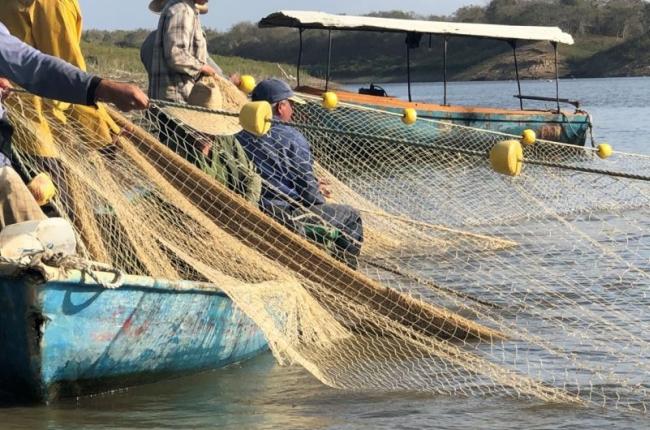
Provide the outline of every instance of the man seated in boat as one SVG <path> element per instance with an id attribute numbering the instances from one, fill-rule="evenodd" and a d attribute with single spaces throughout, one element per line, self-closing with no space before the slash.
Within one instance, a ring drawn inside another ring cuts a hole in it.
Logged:
<path id="1" fill-rule="evenodd" d="M 274 123 L 266 135 L 259 137 L 244 130 L 236 136 L 259 171 L 263 180 L 261 202 L 261 209 L 289 228 L 317 242 L 334 245 L 329 248 L 333 256 L 355 269 L 363 240 L 363 231 L 362 220 L 358 210 L 346 205 L 327 203 L 326 199 L 330 193 L 325 182 L 317 180 L 314 174 L 314 163 L 309 142 L 302 133 L 295 128 L 285 123 L 291 121 L 293 113 L 293 103 L 305 103 L 295 96 L 289 85 L 279 79 L 268 79 L 259 83 L 252 92 L 252 101 L 266 101 L 271 104 L 275 119 L 283 123 Z"/>
<path id="2" fill-rule="evenodd" d="M 37 196 L 34 197 L 12 166 L 11 138 L 13 133 L 13 128 L 8 119 L 1 102 L 10 94 L 12 86 L 9 80 L 14 82 L 37 95 L 67 102 L 91 106 L 100 101 L 114 103 L 120 110 L 144 109 L 148 104 L 148 97 L 136 86 L 103 79 L 89 74 L 57 58 L 44 54 L 12 36 L 4 25 L 0 22 L 0 230 L 7 225 L 33 219 L 43 219 L 45 216 L 36 203 L 36 199 L 42 200 L 41 189 L 37 186 L 30 187 Z"/>

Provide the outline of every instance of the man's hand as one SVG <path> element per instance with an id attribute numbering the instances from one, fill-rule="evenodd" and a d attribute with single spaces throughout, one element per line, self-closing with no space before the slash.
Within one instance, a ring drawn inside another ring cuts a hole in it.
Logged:
<path id="1" fill-rule="evenodd" d="M 11 94 L 11 90 L 13 87 L 11 83 L 8 79 L 4 78 L 0 78 L 0 101 L 3 101 Z"/>
<path id="2" fill-rule="evenodd" d="M 209 157 L 213 146 L 211 138 L 207 136 L 202 136 L 201 138 L 197 139 L 197 145 L 199 150 L 205 157 Z"/>
<path id="3" fill-rule="evenodd" d="M 330 198 L 332 194 L 331 189 L 330 191 L 329 185 L 331 185 L 330 181 L 326 179 L 320 178 L 318 181 L 319 189 L 325 198 Z"/>
<path id="4" fill-rule="evenodd" d="M 234 73 L 229 76 L 229 80 L 236 86 L 239 87 L 241 83 L 241 77 L 239 73 Z"/>
<path id="5" fill-rule="evenodd" d="M 201 67 L 200 72 L 202 75 L 209 76 L 215 76 L 217 75 L 217 71 L 212 67 L 206 64 Z"/>
<path id="6" fill-rule="evenodd" d="M 96 100 L 113 104 L 119 109 L 126 112 L 136 109 L 139 110 L 147 108 L 149 103 L 147 95 L 135 85 L 113 81 L 104 78 L 99 84 L 96 90 Z"/>

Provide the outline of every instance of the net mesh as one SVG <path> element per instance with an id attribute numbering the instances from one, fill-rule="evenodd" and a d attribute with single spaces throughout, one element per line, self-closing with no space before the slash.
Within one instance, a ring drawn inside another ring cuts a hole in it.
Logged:
<path id="1" fill-rule="evenodd" d="M 224 180 L 199 162 L 218 158 L 221 143 L 169 115 L 162 104 L 131 118 L 135 125 L 118 116 L 123 133 L 98 150 L 96 132 L 71 118 L 65 123 L 34 111 L 34 105 L 15 95 L 8 112 L 15 127 L 14 148 L 27 176 L 47 170 L 59 187 L 52 209 L 75 225 L 82 255 L 134 274 L 210 282 L 225 293 L 262 328 L 279 363 L 301 365 L 329 386 L 355 390 L 412 390 L 459 396 L 494 395 L 646 411 L 649 363 L 648 288 L 650 188 L 647 181 L 575 170 L 583 166 L 622 174 L 648 171 L 649 157 L 618 153 L 604 162 L 591 149 L 540 141 L 523 149 L 525 159 L 557 163 L 555 167 L 526 163 L 520 177 L 508 177 L 493 173 L 486 156 L 493 144 L 510 136 L 433 121 L 420 120 L 413 126 L 403 125 L 397 115 L 346 105 L 329 112 L 313 101 L 296 108 L 293 126 L 311 143 L 316 175 L 331 190 L 330 202 L 354 208 L 362 217 L 363 239 L 318 211 L 303 211 L 289 219 L 261 209 L 257 201 L 245 198 L 234 182 L 245 182 L 243 162 L 230 167 Z M 59 155 L 56 159 L 35 156 L 30 148 L 47 133 L 32 120 L 38 116 L 48 124 Z M 271 154 L 285 142 L 272 131 L 251 141 Z M 276 183 L 262 176 L 260 192 L 280 194 Z M 288 207 L 299 207 L 305 196 L 283 195 Z M 231 115 L 212 113 L 213 120 L 231 124 Z M 300 177 L 288 167 L 284 175 Z"/>

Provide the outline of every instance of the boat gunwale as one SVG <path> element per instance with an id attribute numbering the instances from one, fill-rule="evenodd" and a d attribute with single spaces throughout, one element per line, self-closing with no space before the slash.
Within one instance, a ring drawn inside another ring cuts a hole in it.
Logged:
<path id="1" fill-rule="evenodd" d="M 336 93 L 340 101 L 352 103 L 373 105 L 382 107 L 393 108 L 414 108 L 420 111 L 436 111 L 454 113 L 477 114 L 493 114 L 516 115 L 522 116 L 529 115 L 549 114 L 569 116 L 572 115 L 583 115 L 588 116 L 587 112 L 578 109 L 573 112 L 562 111 L 559 113 L 554 109 L 544 110 L 540 109 L 532 110 L 509 109 L 474 106 L 446 105 L 403 100 L 393 96 L 378 96 L 354 93 L 346 90 L 336 89 L 331 89 L 331 91 Z M 323 92 L 323 90 L 310 86 L 302 85 L 295 88 L 295 92 L 316 96 L 320 96 Z"/>
<path id="2" fill-rule="evenodd" d="M 171 280 L 141 275 L 123 274 L 118 275 L 114 272 L 98 271 L 93 270 L 92 276 L 81 270 L 74 269 L 66 271 L 65 277 L 46 279 L 37 270 L 27 270 L 17 275 L 0 275 L 0 278 L 13 279 L 30 274 L 39 273 L 42 279 L 41 288 L 69 288 L 69 286 L 76 286 L 80 289 L 85 287 L 95 289 L 99 288 L 107 290 L 130 290 L 154 291 L 178 294 L 197 294 L 216 295 L 228 297 L 226 293 L 219 287 L 212 283 L 207 282 L 183 280 Z M 119 279 L 119 283 L 115 287 L 111 285 Z"/>

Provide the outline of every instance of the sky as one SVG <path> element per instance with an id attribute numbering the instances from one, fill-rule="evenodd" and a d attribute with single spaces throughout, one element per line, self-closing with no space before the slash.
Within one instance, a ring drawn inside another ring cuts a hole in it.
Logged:
<path id="1" fill-rule="evenodd" d="M 488 0 L 251 0 L 239 1 L 210 0 L 210 12 L 201 18 L 204 27 L 226 31 L 233 25 L 242 21 L 257 21 L 271 12 L 282 10 L 312 10 L 333 13 L 362 14 L 375 11 L 396 10 L 409 11 L 424 15 L 446 15 L 465 5 L 473 4 L 484 5 Z M 104 29 L 111 30 L 118 29 L 155 28 L 158 18 L 148 10 L 149 0 L 79 0 L 84 20 L 84 29 Z"/>

